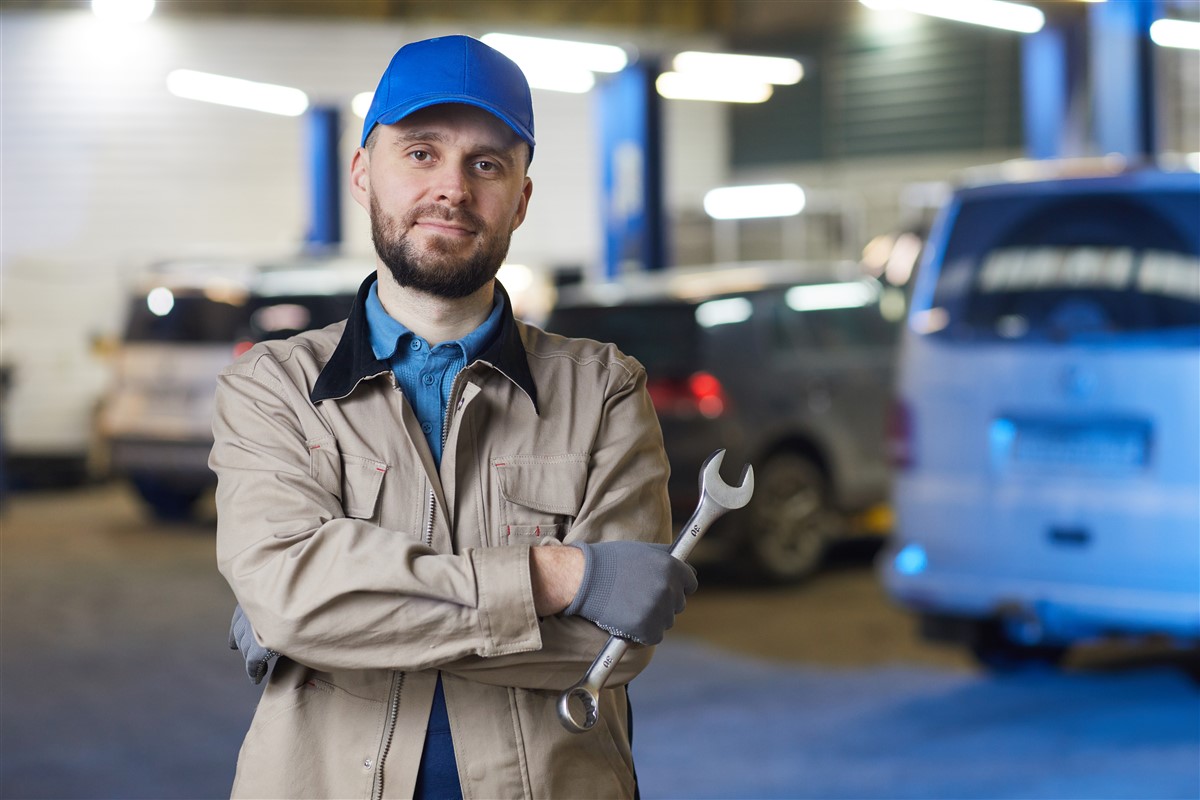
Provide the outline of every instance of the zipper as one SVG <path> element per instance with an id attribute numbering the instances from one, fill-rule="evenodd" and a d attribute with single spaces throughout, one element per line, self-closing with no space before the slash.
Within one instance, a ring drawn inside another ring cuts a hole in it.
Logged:
<path id="1" fill-rule="evenodd" d="M 379 754 L 372 796 L 373 800 L 383 800 L 384 786 L 383 782 L 385 761 L 393 739 L 398 716 L 401 690 L 404 678 L 404 672 L 394 672 L 391 700 L 386 736 Z M 424 540 L 426 546 L 431 547 L 436 509 L 436 495 L 431 485 L 428 494 L 428 509 Z M 442 441 L 443 457 L 453 414 L 452 411 L 443 422 Z M 458 384 L 457 376 L 449 399 L 453 400 Z M 465 400 L 460 397 L 454 411 L 460 410 Z M 392 380 L 393 388 L 399 388 L 394 373 L 390 373 Z"/>
<path id="2" fill-rule="evenodd" d="M 372 796 L 373 800 L 383 800 L 384 782 L 384 766 L 393 739 L 398 716 L 401 690 L 405 674 L 401 672 L 394 672 L 391 696 L 391 703 L 388 720 L 387 733 L 379 754 Z"/>

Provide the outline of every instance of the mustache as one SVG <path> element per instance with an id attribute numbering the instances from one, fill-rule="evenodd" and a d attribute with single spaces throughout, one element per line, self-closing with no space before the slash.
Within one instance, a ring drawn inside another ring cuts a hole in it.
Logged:
<path id="1" fill-rule="evenodd" d="M 436 219 L 468 227 L 475 231 L 483 230 L 486 226 L 482 218 L 470 211 L 463 209 L 451 209 L 439 204 L 427 204 L 413 208 L 406 216 L 406 223 L 409 228 L 419 219 Z"/>

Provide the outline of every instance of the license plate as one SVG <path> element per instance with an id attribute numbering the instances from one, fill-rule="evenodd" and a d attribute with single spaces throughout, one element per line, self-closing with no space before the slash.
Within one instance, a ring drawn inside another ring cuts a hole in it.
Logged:
<path id="1" fill-rule="evenodd" d="M 1072 467 L 1094 468 L 1099 470 L 1140 468 L 1145 466 L 1149 457 L 1150 427 L 1145 422 L 1130 420 L 1113 420 L 1074 422 L 1053 422 L 1007 418 L 995 420 L 992 427 L 993 455 L 1002 463 L 1019 466 Z"/>

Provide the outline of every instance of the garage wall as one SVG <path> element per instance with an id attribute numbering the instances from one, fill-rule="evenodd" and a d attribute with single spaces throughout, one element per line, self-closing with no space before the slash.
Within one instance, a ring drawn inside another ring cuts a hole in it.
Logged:
<path id="1" fill-rule="evenodd" d="M 155 18 L 134 27 L 111 27 L 87 11 L 48 13 L 0 11 L 0 276 L 0 361 L 17 369 L 16 385 L 4 409 L 10 451 L 36 442 L 61 448 L 86 439 L 89 408 L 108 374 L 88 350 L 93 336 L 117 332 L 123 319 L 125 286 L 148 261 L 188 253 L 282 251 L 298 246 L 308 223 L 304 120 L 174 98 L 166 91 L 165 78 L 170 69 L 188 68 L 302 88 L 314 102 L 343 108 L 343 170 L 356 146 L 362 122 L 348 110 L 353 94 L 372 90 L 393 52 L 406 41 L 453 32 L 481 35 L 490 30 L 321 20 Z M 587 267 L 599 261 L 598 155 L 591 96 L 534 91 L 539 147 L 531 171 L 536 188 L 527 221 L 514 239 L 509 260 L 545 269 L 564 264 Z M 676 203 L 724 182 L 727 137 L 723 105 L 681 102 L 666 109 L 668 200 Z M 349 252 L 370 252 L 369 231 L 365 213 L 344 193 L 344 238 Z M 673 47 L 684 43 L 660 42 L 633 45 Z"/>

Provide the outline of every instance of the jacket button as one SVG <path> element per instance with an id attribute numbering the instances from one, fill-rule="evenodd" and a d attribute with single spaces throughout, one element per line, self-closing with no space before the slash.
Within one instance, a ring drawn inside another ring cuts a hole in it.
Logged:
<path id="1" fill-rule="evenodd" d="M 371 759 L 369 758 L 368 758 L 364 760 L 363 765 L 365 768 L 369 769 L 371 768 L 373 763 Z"/>

